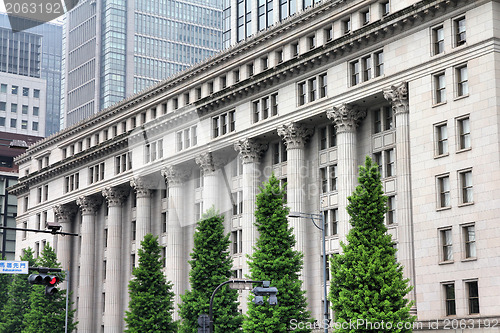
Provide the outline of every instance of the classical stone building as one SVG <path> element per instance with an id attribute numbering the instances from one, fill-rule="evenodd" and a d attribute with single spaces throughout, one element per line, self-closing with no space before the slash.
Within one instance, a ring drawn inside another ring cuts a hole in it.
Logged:
<path id="1" fill-rule="evenodd" d="M 500 319 L 500 232 L 496 225 L 500 214 L 499 121 L 498 115 L 500 3 L 492 0 L 422 0 L 379 1 L 358 0 L 352 1 L 324 1 L 157 85 L 105 109 L 87 121 L 37 143 L 17 159 L 22 177 L 11 190 L 19 199 L 18 226 L 43 229 L 45 221 L 60 221 L 64 230 L 80 234 L 76 237 L 18 233 L 17 254 L 30 245 L 37 251 L 46 241 L 54 245 L 64 268 L 71 270 L 69 286 L 74 292 L 79 332 L 121 332 L 127 301 L 127 285 L 140 241 L 148 231 L 159 236 L 164 251 L 166 276 L 173 282 L 177 302 L 188 286 L 188 263 L 195 223 L 205 209 L 214 206 L 225 215 L 227 232 L 231 234 L 235 276 L 241 277 L 248 273 L 246 258 L 258 236 L 253 225 L 255 200 L 259 185 L 273 173 L 286 184 L 290 210 L 308 213 L 324 212 L 327 220 L 326 248 L 329 255 L 338 252 L 349 228 L 345 207 L 357 181 L 357 167 L 369 154 L 380 166 L 384 190 L 388 197 L 387 226 L 398 248 L 397 257 L 414 289 L 407 297 L 416 302 L 413 310 L 425 332 L 431 322 L 443 330 L 462 321 L 481 331 L 488 321 L 490 326 Z M 312 316 L 322 319 L 321 234 L 308 219 L 289 219 L 297 240 L 297 249 L 305 253 L 303 277 Z M 244 292 L 240 299 L 245 310 Z"/>

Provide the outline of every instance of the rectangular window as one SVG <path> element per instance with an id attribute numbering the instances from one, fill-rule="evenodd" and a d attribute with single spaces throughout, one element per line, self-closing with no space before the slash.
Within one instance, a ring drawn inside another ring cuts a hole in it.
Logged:
<path id="1" fill-rule="evenodd" d="M 349 18 L 342 20 L 342 24 L 343 34 L 349 34 L 351 30 L 351 19 Z"/>
<path id="2" fill-rule="evenodd" d="M 155 160 L 163 158 L 163 139 L 159 139 L 159 140 L 151 142 L 150 143 L 145 145 L 145 163 L 147 163 L 155 161 Z"/>
<path id="3" fill-rule="evenodd" d="M 39 97 L 40 99 L 40 90 L 38 89 L 34 89 L 33 92 L 33 97 L 38 99 Z"/>
<path id="4" fill-rule="evenodd" d="M 437 178 L 437 183 L 439 197 L 438 198 L 438 208 L 446 208 L 451 206 L 450 195 L 450 189 L 449 176 L 447 175 L 445 176 L 441 176 Z"/>
<path id="5" fill-rule="evenodd" d="M 5 122 L 6 118 L 4 117 L 0 117 L 0 126 L 5 127 Z"/>
<path id="6" fill-rule="evenodd" d="M 15 85 L 12 85 L 11 90 L 11 94 L 16 95 L 18 94 L 18 91 L 19 87 Z"/>
<path id="7" fill-rule="evenodd" d="M 457 120 L 458 134 L 458 139 L 459 149 L 462 150 L 471 148 L 470 126 L 470 122 L 469 117 L 463 117 Z"/>
<path id="8" fill-rule="evenodd" d="M 382 114 L 381 116 L 382 111 L 380 109 L 376 109 L 374 113 L 373 123 L 374 129 L 374 133 L 380 133 L 382 130 Z"/>
<path id="9" fill-rule="evenodd" d="M 233 74 L 234 82 L 236 82 L 236 83 L 240 81 L 240 73 L 239 69 L 237 69 L 233 71 Z"/>
<path id="10" fill-rule="evenodd" d="M 319 130 L 320 136 L 320 150 L 322 150 L 336 146 L 336 130 L 334 125 L 329 125 L 326 127 L 324 127 Z"/>
<path id="11" fill-rule="evenodd" d="M 370 13 L 369 9 L 366 10 L 361 12 L 361 17 L 363 25 L 365 25 L 369 23 L 370 21 Z"/>
<path id="12" fill-rule="evenodd" d="M 308 80 L 308 85 L 309 89 L 308 94 L 309 92 L 309 97 L 308 101 L 311 102 L 317 99 L 317 79 L 315 78 L 313 78 Z"/>
<path id="13" fill-rule="evenodd" d="M 11 103 L 11 112 L 13 113 L 17 113 L 17 106 L 19 106 L 15 103 Z"/>
<path id="14" fill-rule="evenodd" d="M 315 35 L 312 35 L 307 37 L 308 47 L 310 50 L 315 48 L 316 46 L 316 39 Z"/>
<path id="15" fill-rule="evenodd" d="M 384 116 L 384 130 L 391 130 L 393 127 L 393 111 L 392 107 L 388 106 L 387 106 L 383 108 Z"/>
<path id="16" fill-rule="evenodd" d="M 468 295 L 468 310 L 469 314 L 480 314 L 479 307 L 478 282 L 477 281 L 471 281 L 466 283 Z"/>
<path id="17" fill-rule="evenodd" d="M 389 1 L 384 1 L 380 3 L 381 10 L 382 16 L 385 16 L 389 14 L 390 12 L 390 8 Z"/>
<path id="18" fill-rule="evenodd" d="M 233 205 L 232 211 L 232 215 L 234 216 L 241 215 L 243 212 L 243 192 L 241 191 L 237 191 L 239 192 L 232 193 L 232 207 Z"/>
<path id="19" fill-rule="evenodd" d="M 467 96 L 469 93 L 468 84 L 468 80 L 467 65 L 462 66 L 458 67 L 455 70 L 456 76 L 457 92 L 457 96 Z"/>
<path id="20" fill-rule="evenodd" d="M 440 54 L 444 52 L 444 29 L 442 25 L 432 29 L 433 49 L 433 54 L 435 55 Z"/>
<path id="21" fill-rule="evenodd" d="M 235 131 L 235 110 L 224 113 L 212 118 L 213 132 L 213 138 L 215 138 L 228 133 Z"/>
<path id="22" fill-rule="evenodd" d="M 325 227 L 325 236 L 334 236 L 338 234 L 338 209 L 329 209 L 331 210 L 324 211 Z"/>
<path id="23" fill-rule="evenodd" d="M 22 105 L 22 114 L 28 114 L 28 105 Z"/>
<path id="24" fill-rule="evenodd" d="M 278 105 L 277 102 L 277 98 L 278 94 L 276 93 L 269 96 L 266 96 L 258 100 L 252 102 L 253 114 L 253 121 L 256 122 L 266 119 L 270 116 L 274 116 L 278 113 L 277 109 Z"/>
<path id="25" fill-rule="evenodd" d="M 22 91 L 22 95 L 25 97 L 29 97 L 29 88 L 25 87 L 23 87 Z"/>
<path id="26" fill-rule="evenodd" d="M 32 122 L 32 130 L 34 131 L 38 131 L 38 122 Z"/>
<path id="27" fill-rule="evenodd" d="M 319 98 L 322 98 L 327 96 L 327 75 L 325 74 L 323 74 L 318 76 L 319 80 Z"/>
<path id="28" fill-rule="evenodd" d="M 465 44 L 466 42 L 466 21 L 464 16 L 454 20 L 453 25 L 455 37 L 455 46 L 460 46 Z"/>
<path id="29" fill-rule="evenodd" d="M 333 40 L 333 28 L 334 27 L 330 26 L 324 29 L 325 41 L 328 42 L 332 40 Z"/>
<path id="30" fill-rule="evenodd" d="M 132 165 L 131 152 L 129 152 L 116 156 L 115 159 L 115 174 L 118 174 L 126 171 L 131 169 Z"/>
<path id="31" fill-rule="evenodd" d="M 357 60 L 350 63 L 351 77 L 351 87 L 360 83 L 360 69 L 359 60 Z"/>
<path id="32" fill-rule="evenodd" d="M 272 144 L 273 164 L 278 164 L 287 161 L 287 152 L 285 144 L 281 142 L 280 142 Z"/>
<path id="33" fill-rule="evenodd" d="M 105 169 L 104 170 L 105 164 L 106 163 L 102 162 L 98 164 L 91 167 L 89 167 L 89 184 L 92 184 L 99 181 L 104 179 Z"/>
<path id="34" fill-rule="evenodd" d="M 17 120 L 15 119 L 11 119 L 10 122 L 10 127 L 12 128 L 16 128 L 17 124 Z"/>
<path id="35" fill-rule="evenodd" d="M 0 111 L 6 111 L 6 102 L 0 102 Z"/>
<path id="36" fill-rule="evenodd" d="M 0 93 L 7 93 L 7 84 L 1 84 L 0 87 Z"/>
<path id="37" fill-rule="evenodd" d="M 326 97 L 327 87 L 327 78 L 326 73 L 315 76 L 306 81 L 298 83 L 298 106 L 302 105 L 306 103 L 312 102 L 320 98 Z M 317 85 L 319 81 L 319 86 Z"/>
<path id="38" fill-rule="evenodd" d="M 39 107 L 35 107 L 34 105 L 33 110 L 33 116 L 38 116 L 39 114 Z"/>
<path id="39" fill-rule="evenodd" d="M 445 312 L 447 316 L 456 315 L 456 311 L 455 292 L 454 283 L 448 283 L 443 285 L 444 286 L 445 300 Z"/>
<path id="40" fill-rule="evenodd" d="M 463 233 L 464 245 L 465 255 L 465 259 L 476 258 L 476 248 L 475 225 L 467 225 L 462 227 Z"/>
<path id="41" fill-rule="evenodd" d="M 386 173 L 386 177 L 396 176 L 395 175 L 395 153 L 394 149 L 390 149 L 385 151 L 385 157 Z"/>
<path id="42" fill-rule="evenodd" d="M 302 82 L 298 84 L 298 105 L 304 105 L 306 102 L 306 83 L 304 82 Z"/>
<path id="43" fill-rule="evenodd" d="M 387 225 L 391 225 L 395 223 L 396 223 L 396 197 L 394 196 L 388 196 L 387 201 L 387 208 L 386 221 Z"/>
<path id="44" fill-rule="evenodd" d="M 67 193 L 78 189 L 79 187 L 79 173 L 76 173 L 65 177 L 65 193 Z"/>
<path id="45" fill-rule="evenodd" d="M 296 42 L 291 45 L 292 52 L 291 52 L 293 57 L 295 57 L 299 55 L 299 44 L 300 43 Z"/>
<path id="46" fill-rule="evenodd" d="M 368 81 L 372 76 L 372 60 L 371 56 L 366 57 L 362 58 L 363 72 L 363 81 Z"/>
<path id="47" fill-rule="evenodd" d="M 231 231 L 232 252 L 234 254 L 238 254 L 242 252 L 242 230 Z"/>
<path id="48" fill-rule="evenodd" d="M 21 129 L 27 129 L 28 125 L 28 121 L 26 120 L 22 120 L 21 123 Z"/>
<path id="49" fill-rule="evenodd" d="M 434 75 L 435 104 L 444 103 L 446 102 L 446 88 L 445 75 L 444 73 L 441 73 Z"/>
<path id="50" fill-rule="evenodd" d="M 447 129 L 447 125 L 446 123 L 444 124 L 440 124 L 435 126 L 436 146 L 436 155 L 439 155 L 437 156 L 448 154 L 448 138 Z"/>
<path id="51" fill-rule="evenodd" d="M 453 257 L 452 238 L 452 229 L 450 228 L 451 229 L 446 229 L 440 230 L 441 243 L 442 249 L 442 261 L 446 262 L 451 261 L 453 261 Z"/>
<path id="52" fill-rule="evenodd" d="M 268 62 L 268 57 L 266 56 L 261 58 L 261 64 L 262 70 L 264 70 L 268 69 L 269 61 Z"/>
<path id="53" fill-rule="evenodd" d="M 469 170 L 465 171 L 459 172 L 459 179 L 460 183 L 461 195 L 460 193 L 461 204 L 464 204 L 473 203 L 473 195 L 472 174 L 472 170 Z"/>
<path id="54" fill-rule="evenodd" d="M 131 240 L 136 240 L 136 221 L 132 221 L 131 224 Z"/>
<path id="55" fill-rule="evenodd" d="M 383 52 L 381 51 L 374 53 L 375 72 L 375 77 L 378 77 L 384 75 L 384 59 Z"/>

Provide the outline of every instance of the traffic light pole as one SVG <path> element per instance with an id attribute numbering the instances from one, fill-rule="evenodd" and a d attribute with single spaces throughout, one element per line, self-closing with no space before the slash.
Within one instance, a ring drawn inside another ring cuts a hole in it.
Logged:
<path id="1" fill-rule="evenodd" d="M 207 333 L 213 333 L 214 331 L 214 326 L 213 328 L 214 323 L 213 318 L 213 301 L 216 294 L 219 289 L 225 285 L 231 283 L 258 283 L 263 285 L 264 281 L 242 280 L 244 279 L 233 279 L 222 283 L 218 286 L 215 289 L 212 294 L 210 299 L 209 312 L 209 332 Z"/>

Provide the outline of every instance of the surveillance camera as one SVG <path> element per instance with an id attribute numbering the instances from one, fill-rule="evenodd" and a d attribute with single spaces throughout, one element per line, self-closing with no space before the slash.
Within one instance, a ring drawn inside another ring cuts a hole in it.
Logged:
<path id="1" fill-rule="evenodd" d="M 55 233 L 61 229 L 61 225 L 59 223 L 55 222 L 46 222 L 46 228 L 50 230 L 53 233 Z"/>

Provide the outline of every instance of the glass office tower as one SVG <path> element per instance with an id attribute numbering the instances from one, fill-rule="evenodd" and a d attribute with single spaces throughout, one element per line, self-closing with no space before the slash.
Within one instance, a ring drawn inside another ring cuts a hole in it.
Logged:
<path id="1" fill-rule="evenodd" d="M 222 0 L 192 1 L 161 0 L 149 1 L 141 0 L 129 1 L 89 0 L 83 1 L 66 15 L 65 20 L 63 66 L 64 70 L 62 107 L 65 111 L 61 118 L 61 125 L 68 127 L 119 101 L 130 95 L 140 91 L 218 52 L 222 47 Z"/>

